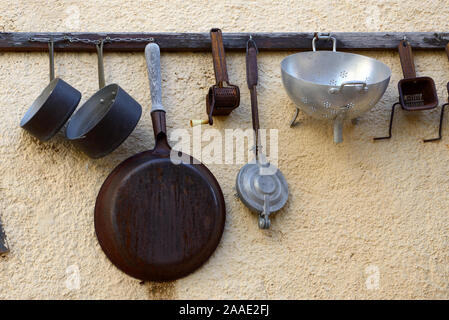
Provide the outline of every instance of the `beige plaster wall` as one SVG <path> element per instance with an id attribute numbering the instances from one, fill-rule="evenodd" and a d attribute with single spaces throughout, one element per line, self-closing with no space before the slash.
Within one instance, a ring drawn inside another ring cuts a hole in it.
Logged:
<path id="1" fill-rule="evenodd" d="M 80 153 L 59 135 L 48 143 L 40 143 L 18 127 L 19 121 L 29 105 L 42 89 L 48 78 L 48 56 L 43 53 L 0 53 L 0 214 L 8 236 L 11 253 L 0 261 L 0 298 L 105 299 L 227 298 L 294 299 L 327 298 L 449 298 L 449 117 L 444 121 L 445 135 L 441 142 L 423 145 L 421 138 L 435 136 L 439 110 L 412 116 L 398 110 L 392 141 L 373 143 L 371 137 L 386 133 L 390 105 L 397 100 L 396 83 L 402 76 L 396 52 L 360 52 L 384 62 L 393 69 L 391 83 L 382 101 L 355 126 L 346 123 L 343 144 L 333 145 L 331 126 L 300 114 L 301 124 L 292 130 L 288 124 L 294 108 L 282 87 L 279 63 L 288 53 L 261 53 L 259 57 L 260 73 L 260 120 L 263 127 L 279 129 L 279 166 L 289 182 L 290 197 L 286 208 L 276 214 L 270 231 L 259 231 L 256 217 L 235 197 L 234 180 L 241 165 L 208 165 L 221 184 L 227 205 L 227 221 L 221 244 L 208 262 L 192 275 L 172 283 L 143 285 L 117 270 L 107 259 L 97 243 L 93 222 L 93 211 L 96 195 L 107 174 L 122 160 L 135 153 L 152 148 L 153 142 L 150 115 L 150 99 L 144 54 L 105 54 L 107 82 L 117 82 L 142 104 L 144 111 L 139 125 L 127 141 L 114 153 L 100 160 L 92 160 Z M 253 31 L 448 31 L 449 8 L 445 0 L 321 1 L 135 1 L 110 0 L 82 1 L 1 0 L 0 31 L 129 31 L 206 32 L 216 25 L 226 32 Z M 204 115 L 204 94 L 213 80 L 212 61 L 209 53 L 162 54 L 163 99 L 168 111 L 168 128 L 188 128 L 188 119 Z M 83 101 L 97 90 L 95 54 L 56 53 L 57 74 L 82 91 Z M 230 53 L 227 58 L 230 77 L 241 89 L 241 107 L 225 120 L 216 120 L 215 128 L 250 128 L 250 101 L 245 79 L 244 53 Z M 445 84 L 449 79 L 449 64 L 443 51 L 416 53 L 417 74 L 434 77 L 441 102 L 446 100 Z M 81 280 L 79 290 L 68 286 L 74 271 L 79 270 Z"/>

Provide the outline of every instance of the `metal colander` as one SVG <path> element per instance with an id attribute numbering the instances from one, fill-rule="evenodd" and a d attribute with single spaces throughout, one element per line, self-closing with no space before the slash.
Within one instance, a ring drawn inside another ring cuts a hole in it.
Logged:
<path id="1" fill-rule="evenodd" d="M 321 34 L 314 37 L 312 43 L 313 51 L 294 54 L 287 57 L 281 62 L 282 82 L 289 96 L 296 105 L 307 114 L 318 119 L 327 119 L 334 120 L 334 140 L 337 144 L 342 141 L 342 123 L 345 118 L 354 119 L 374 107 L 384 93 L 389 83 L 391 72 L 390 68 L 380 61 L 360 55 L 340 52 L 336 52 L 336 38 Z M 333 41 L 333 51 L 316 51 L 315 44 L 316 39 L 329 39 Z M 296 119 L 297 111 L 295 117 L 292 122 Z"/>

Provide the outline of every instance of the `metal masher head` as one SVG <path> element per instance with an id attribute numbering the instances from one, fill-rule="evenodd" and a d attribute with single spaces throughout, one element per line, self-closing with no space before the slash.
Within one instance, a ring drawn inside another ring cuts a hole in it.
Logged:
<path id="1" fill-rule="evenodd" d="M 425 105 L 424 104 L 423 94 L 413 94 L 411 95 L 405 95 L 404 98 L 405 105 L 408 107 L 417 107 Z"/>
<path id="2" fill-rule="evenodd" d="M 190 120 L 190 124 L 192 127 L 197 125 L 206 124 L 212 125 L 213 121 L 212 117 L 215 116 L 229 115 L 233 110 L 239 106 L 240 100 L 240 96 L 239 87 L 234 85 L 222 86 L 216 85 L 210 86 L 210 88 L 206 97 L 206 111 L 208 116 L 208 120 Z"/>
<path id="3" fill-rule="evenodd" d="M 400 80 L 398 84 L 398 89 L 400 98 L 400 102 L 403 109 L 410 111 L 428 110 L 438 107 L 438 99 L 436 91 L 435 84 L 432 78 L 428 77 L 416 77 L 414 78 L 409 78 Z"/>
<path id="4" fill-rule="evenodd" d="M 219 115 L 229 115 L 232 110 L 236 108 L 239 104 L 240 97 L 239 90 L 238 86 L 232 86 L 224 87 L 214 86 L 210 88 L 207 101 L 207 110 L 208 114 L 212 111 L 212 116 Z M 213 106 L 213 110 L 209 109 Z"/>

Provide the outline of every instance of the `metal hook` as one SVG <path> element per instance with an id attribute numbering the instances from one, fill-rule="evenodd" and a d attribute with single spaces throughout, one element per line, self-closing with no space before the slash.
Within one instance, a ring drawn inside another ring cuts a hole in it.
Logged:
<path id="1" fill-rule="evenodd" d="M 99 88 L 101 89 L 106 86 L 105 85 L 104 65 L 103 62 L 103 55 L 104 39 L 100 39 L 96 45 L 98 57 L 98 68 L 99 84 Z"/>
<path id="2" fill-rule="evenodd" d="M 258 48 L 255 41 L 252 36 L 251 34 L 246 44 L 246 51 L 248 51 L 250 42 L 256 50 L 256 54 L 260 53 L 259 52 Z"/>
<path id="3" fill-rule="evenodd" d="M 291 127 L 295 126 L 297 117 L 298 117 L 299 112 L 299 108 L 296 108 L 295 114 L 294 115 L 291 121 L 290 122 L 290 127 Z"/>
<path id="4" fill-rule="evenodd" d="M 400 105 L 400 102 L 397 102 L 393 104 L 391 113 L 390 117 L 389 128 L 388 135 L 383 137 L 376 137 L 372 139 L 375 141 L 389 139 L 392 137 L 392 128 L 394 117 L 395 107 L 398 105 Z"/>
<path id="5" fill-rule="evenodd" d="M 53 37 L 51 37 L 48 44 L 49 52 L 49 62 L 50 70 L 49 74 L 50 82 L 54 80 L 55 76 L 54 57 L 54 41 Z"/>
<path id="6" fill-rule="evenodd" d="M 409 43 L 407 38 L 404 34 L 403 38 L 403 42 L 402 43 L 405 48 Z"/>
<path id="7" fill-rule="evenodd" d="M 433 142 L 438 141 L 442 139 L 442 128 L 444 115 L 445 107 L 449 105 L 449 103 L 446 103 L 442 105 L 441 109 L 439 126 L 438 137 L 436 138 L 426 139 L 422 141 L 426 143 L 429 142 Z"/>

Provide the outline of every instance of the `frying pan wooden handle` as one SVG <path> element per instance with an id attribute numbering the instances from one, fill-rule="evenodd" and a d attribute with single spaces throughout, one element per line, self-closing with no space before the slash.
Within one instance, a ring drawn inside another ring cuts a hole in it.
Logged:
<path id="1" fill-rule="evenodd" d="M 410 45 L 407 40 L 402 40 L 398 46 L 398 50 L 400 58 L 404 78 L 415 78 L 416 74 L 413 55 L 412 51 L 412 47 Z"/>
<path id="2" fill-rule="evenodd" d="M 165 111 L 165 110 L 162 104 L 161 70 L 160 59 L 160 50 L 159 46 L 155 43 L 149 43 L 145 48 L 145 55 L 147 64 L 148 74 L 150 85 L 151 96 L 152 104 L 151 112 L 158 111 Z"/>

